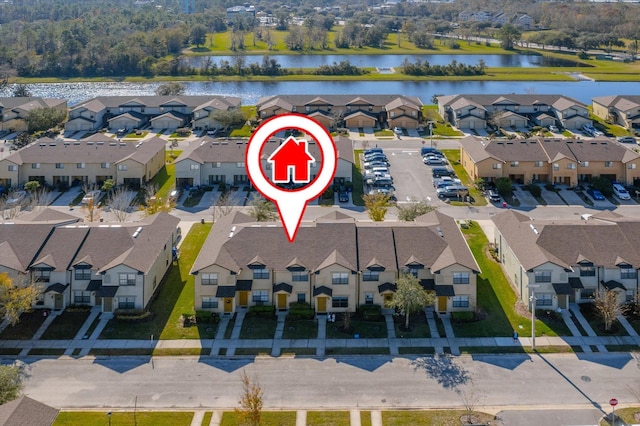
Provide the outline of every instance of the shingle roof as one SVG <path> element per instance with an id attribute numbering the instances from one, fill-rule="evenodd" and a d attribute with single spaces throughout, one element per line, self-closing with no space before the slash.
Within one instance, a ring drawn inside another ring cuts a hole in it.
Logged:
<path id="1" fill-rule="evenodd" d="M 67 103 L 66 99 L 45 98 L 37 97 L 2 97 L 0 100 L 0 111 L 4 108 L 11 110 L 22 109 L 20 110 L 29 111 L 38 108 L 50 108 L 60 106 Z"/>
<path id="2" fill-rule="evenodd" d="M 43 243 L 55 228 L 52 224 L 11 224 L 5 223 L 0 225 L 0 265 L 16 270 L 25 272 L 39 251 Z"/>
<path id="3" fill-rule="evenodd" d="M 329 94 L 323 94 L 320 99 L 317 95 L 277 95 L 260 98 L 257 103 L 258 110 L 269 108 L 274 105 L 278 105 L 285 109 L 289 110 L 295 105 L 305 105 L 314 103 L 321 99 L 325 104 L 335 106 L 358 105 L 377 105 L 381 106 L 396 102 L 399 98 L 408 104 L 422 106 L 422 101 L 417 97 L 413 96 L 376 94 L 363 96 L 351 95 Z"/>
<path id="4" fill-rule="evenodd" d="M 196 96 L 186 95 L 180 96 L 139 96 L 135 97 L 127 96 L 103 96 L 90 99 L 75 106 L 73 109 L 86 108 L 91 111 L 97 112 L 105 108 L 118 108 L 125 105 L 137 104 L 149 107 L 158 107 L 170 104 L 179 104 L 194 108 L 201 106 L 207 105 L 224 107 L 226 105 L 233 107 L 240 107 L 241 99 L 237 97 L 210 95 L 200 95 Z M 220 103 L 217 104 L 211 101 L 216 101 Z"/>
<path id="5" fill-rule="evenodd" d="M 586 109 L 586 105 L 572 98 L 561 95 L 557 95 L 551 94 L 547 95 L 539 94 L 459 94 L 454 95 L 438 97 L 438 103 L 442 105 L 460 107 L 466 105 L 488 106 L 500 101 L 506 99 L 513 104 L 520 105 L 548 105 L 563 109 L 570 106 L 577 105 Z"/>
<path id="6" fill-rule="evenodd" d="M 621 111 L 628 111 L 640 107 L 640 95 L 611 95 L 613 96 L 596 97 L 591 100 L 595 103 L 598 103 L 606 107 L 613 107 Z"/>
<path id="7" fill-rule="evenodd" d="M 15 400 L 6 403 L 0 406 L 0 424 L 4 426 L 22 426 L 26 425 L 41 426 L 49 426 L 53 424 L 58 414 L 59 410 L 39 402 L 26 396 L 23 396 Z"/>

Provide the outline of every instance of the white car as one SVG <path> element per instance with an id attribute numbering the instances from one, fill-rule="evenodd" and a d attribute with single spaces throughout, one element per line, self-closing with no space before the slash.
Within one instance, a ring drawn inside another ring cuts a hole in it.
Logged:
<path id="1" fill-rule="evenodd" d="M 613 191 L 614 193 L 619 199 L 624 200 L 628 200 L 631 198 L 629 193 L 622 185 L 615 183 L 613 185 Z"/>
<path id="2" fill-rule="evenodd" d="M 92 190 L 85 194 L 81 201 L 81 204 L 87 204 L 91 199 L 95 202 L 99 199 L 101 191 L 99 190 Z"/>
<path id="3" fill-rule="evenodd" d="M 399 127 L 394 127 L 393 132 L 398 135 L 402 135 L 403 133 L 401 128 Z"/>
<path id="4" fill-rule="evenodd" d="M 560 132 L 558 127 L 554 125 L 550 125 L 549 127 L 549 131 L 556 133 Z"/>
<path id="5" fill-rule="evenodd" d="M 28 197 L 28 193 L 25 191 L 21 190 L 19 191 L 15 191 L 6 201 L 6 205 L 10 206 L 18 204 L 24 200 Z"/>

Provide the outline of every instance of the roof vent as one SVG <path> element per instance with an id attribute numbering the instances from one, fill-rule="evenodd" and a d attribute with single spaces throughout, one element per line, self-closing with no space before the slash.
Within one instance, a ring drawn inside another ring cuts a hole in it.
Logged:
<path id="1" fill-rule="evenodd" d="M 228 236 L 228 238 L 232 238 L 234 234 L 234 233 L 235 232 L 231 231 Z"/>
<path id="2" fill-rule="evenodd" d="M 534 233 L 534 234 L 538 235 L 539 233 L 539 232 L 536 227 L 532 224 L 529 225 L 532 230 Z"/>
<path id="3" fill-rule="evenodd" d="M 440 227 L 438 226 L 436 229 L 439 236 L 443 238 L 444 238 L 444 236 L 442 231 Z"/>
<path id="4" fill-rule="evenodd" d="M 133 236 L 133 238 L 137 238 L 143 230 L 143 227 L 138 227 L 134 233 Z"/>
<path id="5" fill-rule="evenodd" d="M 92 146 L 93 144 L 94 143 L 89 141 L 86 143 L 88 146 Z"/>

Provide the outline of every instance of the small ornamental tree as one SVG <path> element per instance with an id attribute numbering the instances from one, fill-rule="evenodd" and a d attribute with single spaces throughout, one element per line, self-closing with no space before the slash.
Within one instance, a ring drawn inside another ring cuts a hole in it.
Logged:
<path id="1" fill-rule="evenodd" d="M 418 312 L 425 307 L 434 304 L 435 300 L 435 296 L 434 292 L 425 290 L 420 284 L 418 278 L 411 274 L 405 274 L 396 281 L 397 289 L 391 301 L 387 302 L 387 306 L 393 308 L 397 308 L 401 313 L 405 315 L 405 329 L 409 329 L 409 323 L 410 315 Z"/>
<path id="2" fill-rule="evenodd" d="M 376 221 L 384 221 L 389 204 L 390 195 L 382 193 L 377 193 L 373 194 L 364 195 L 363 198 L 368 214 L 371 220 Z"/>
<path id="3" fill-rule="evenodd" d="M 252 426 L 259 426 L 260 424 L 264 393 L 260 384 L 256 377 L 250 378 L 244 369 L 241 371 L 242 393 L 240 400 L 239 399 L 240 408 L 236 408 L 236 412 L 240 415 L 243 424 L 246 424 Z"/>
<path id="4" fill-rule="evenodd" d="M 601 289 L 595 294 L 594 306 L 596 311 L 603 321 L 604 325 L 605 331 L 609 331 L 617 317 L 621 315 L 625 312 L 625 308 L 622 303 L 618 299 L 616 291 L 605 289 Z"/>
<path id="5" fill-rule="evenodd" d="M 17 324 L 22 313 L 31 311 L 32 307 L 35 302 L 37 297 L 40 293 L 40 289 L 32 281 L 23 285 L 16 285 L 8 274 L 4 272 L 0 274 L 0 312 L 3 318 L 9 321 L 11 325 Z"/>

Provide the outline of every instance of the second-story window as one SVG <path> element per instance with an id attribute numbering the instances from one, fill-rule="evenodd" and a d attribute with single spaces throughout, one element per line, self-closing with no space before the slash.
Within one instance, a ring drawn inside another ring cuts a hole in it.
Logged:
<path id="1" fill-rule="evenodd" d="M 91 270 L 89 269 L 84 268 L 82 269 L 75 269 L 74 272 L 74 278 L 77 280 L 89 280 L 91 277 Z"/>
<path id="2" fill-rule="evenodd" d="M 261 268 L 259 269 L 253 269 L 253 279 L 268 279 L 269 277 L 269 270 L 265 268 Z"/>
<path id="3" fill-rule="evenodd" d="M 336 272 L 332 273 L 332 284 L 336 285 L 347 284 L 348 284 L 349 280 L 348 279 L 348 273 L 346 272 Z"/>
<path id="4" fill-rule="evenodd" d="M 379 272 L 377 271 L 373 271 L 365 270 L 363 273 L 363 281 L 378 281 L 379 279 Z"/>

